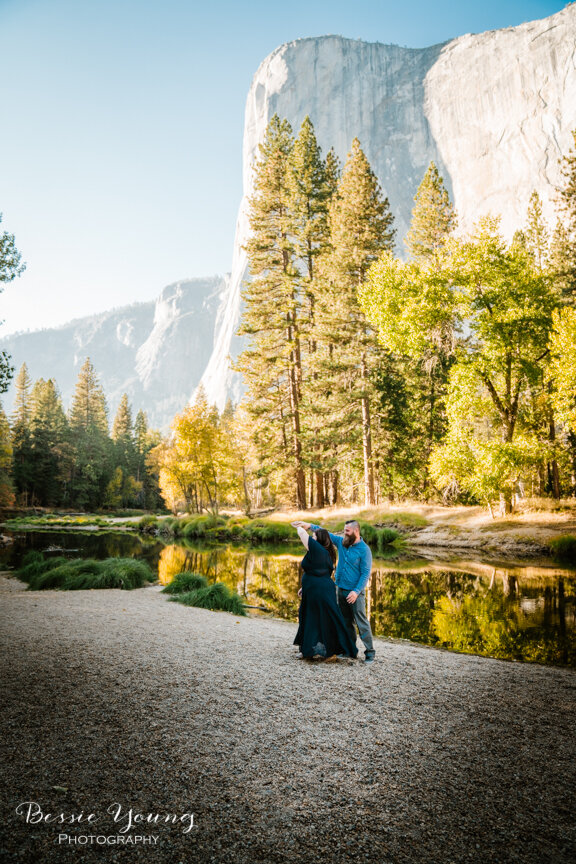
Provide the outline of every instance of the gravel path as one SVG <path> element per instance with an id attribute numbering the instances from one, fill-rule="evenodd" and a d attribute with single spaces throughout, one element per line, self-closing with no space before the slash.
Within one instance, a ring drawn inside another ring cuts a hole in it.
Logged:
<path id="1" fill-rule="evenodd" d="M 236 617 L 169 603 L 156 585 L 135 591 L 27 592 L 16 580 L 1 578 L 4 707 L 1 860 L 39 864 L 58 862 L 151 862 L 155 864 L 249 864 L 341 862 L 380 864 L 450 864 L 454 862 L 545 864 L 573 862 L 576 854 L 575 789 L 576 674 L 569 670 L 512 664 L 377 639 L 377 662 L 368 668 L 361 662 L 311 663 L 297 659 L 292 644 L 296 625 L 277 620 Z M 32 814 L 96 814 L 92 824 L 29 823 L 15 812 L 18 805 L 29 801 Z M 129 812 L 151 818 L 126 831 Z M 122 807 L 117 821 L 106 811 L 116 803 Z M 57 843 L 60 834 L 77 841 Z"/>

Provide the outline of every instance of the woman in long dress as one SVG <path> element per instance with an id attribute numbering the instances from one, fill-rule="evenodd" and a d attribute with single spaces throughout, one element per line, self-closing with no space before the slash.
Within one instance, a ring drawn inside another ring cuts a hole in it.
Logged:
<path id="1" fill-rule="evenodd" d="M 299 612 L 299 625 L 294 644 L 299 646 L 303 658 L 328 658 L 339 655 L 356 658 L 357 648 L 351 639 L 343 617 L 337 603 L 335 586 L 331 576 L 336 562 L 336 550 L 326 529 L 318 529 L 311 537 L 303 527 L 295 526 L 300 538 L 307 551 L 301 563 L 303 571 L 302 585 L 298 595 L 302 597 Z"/>

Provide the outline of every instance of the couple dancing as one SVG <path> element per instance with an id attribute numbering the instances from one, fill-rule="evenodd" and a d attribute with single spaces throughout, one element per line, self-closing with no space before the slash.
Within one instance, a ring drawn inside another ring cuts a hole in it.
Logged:
<path id="1" fill-rule="evenodd" d="M 307 552 L 302 561 L 302 586 L 298 593 L 301 598 L 299 613 L 299 627 L 293 644 L 299 645 L 303 658 L 343 656 L 352 657 L 357 656 L 355 623 L 365 647 L 365 663 L 372 663 L 375 655 L 371 630 L 366 614 L 365 589 L 371 572 L 372 556 L 369 547 L 361 538 L 359 524 L 355 521 L 346 522 L 343 537 L 331 533 L 317 525 L 300 521 L 292 522 Z M 336 547 L 338 551 L 335 585 L 332 579 L 332 573 L 336 564 Z M 307 533 L 311 528 L 312 536 Z"/>

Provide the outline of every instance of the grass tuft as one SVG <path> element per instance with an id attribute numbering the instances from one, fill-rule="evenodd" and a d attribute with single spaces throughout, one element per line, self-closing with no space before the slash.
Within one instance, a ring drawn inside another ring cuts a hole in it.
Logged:
<path id="1" fill-rule="evenodd" d="M 179 594 L 175 594 L 169 598 L 172 601 L 178 602 L 184 605 L 214 610 L 226 611 L 241 616 L 246 616 L 246 611 L 243 602 L 240 596 L 223 583 L 218 582 L 192 591 Z"/>
<path id="2" fill-rule="evenodd" d="M 202 588 L 207 587 L 208 581 L 205 576 L 190 572 L 181 572 L 175 576 L 173 580 L 162 589 L 162 593 L 175 594 L 187 593 Z"/>

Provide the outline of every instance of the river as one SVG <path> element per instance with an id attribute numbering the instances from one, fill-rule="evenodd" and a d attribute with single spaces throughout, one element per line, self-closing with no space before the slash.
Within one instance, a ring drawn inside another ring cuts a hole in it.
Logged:
<path id="1" fill-rule="evenodd" d="M 474 556 L 466 560 L 449 555 L 429 559 L 403 552 L 375 559 L 368 591 L 368 607 L 373 630 L 376 636 L 407 640 L 441 648 L 509 660 L 576 667 L 576 571 L 543 560 L 531 562 L 491 561 Z M 242 595 L 252 614 L 268 614 L 295 621 L 298 613 L 299 562 L 303 556 L 298 546 L 257 550 L 234 545 L 210 546 L 180 542 L 167 545 L 155 539 L 141 539 L 137 534 L 114 532 L 4 530 L 14 541 L 0 550 L 0 562 L 3 569 L 17 568 L 26 552 L 32 549 L 73 557 L 141 557 L 149 563 L 163 585 L 183 570 L 204 574 L 210 582 L 222 581 Z"/>

